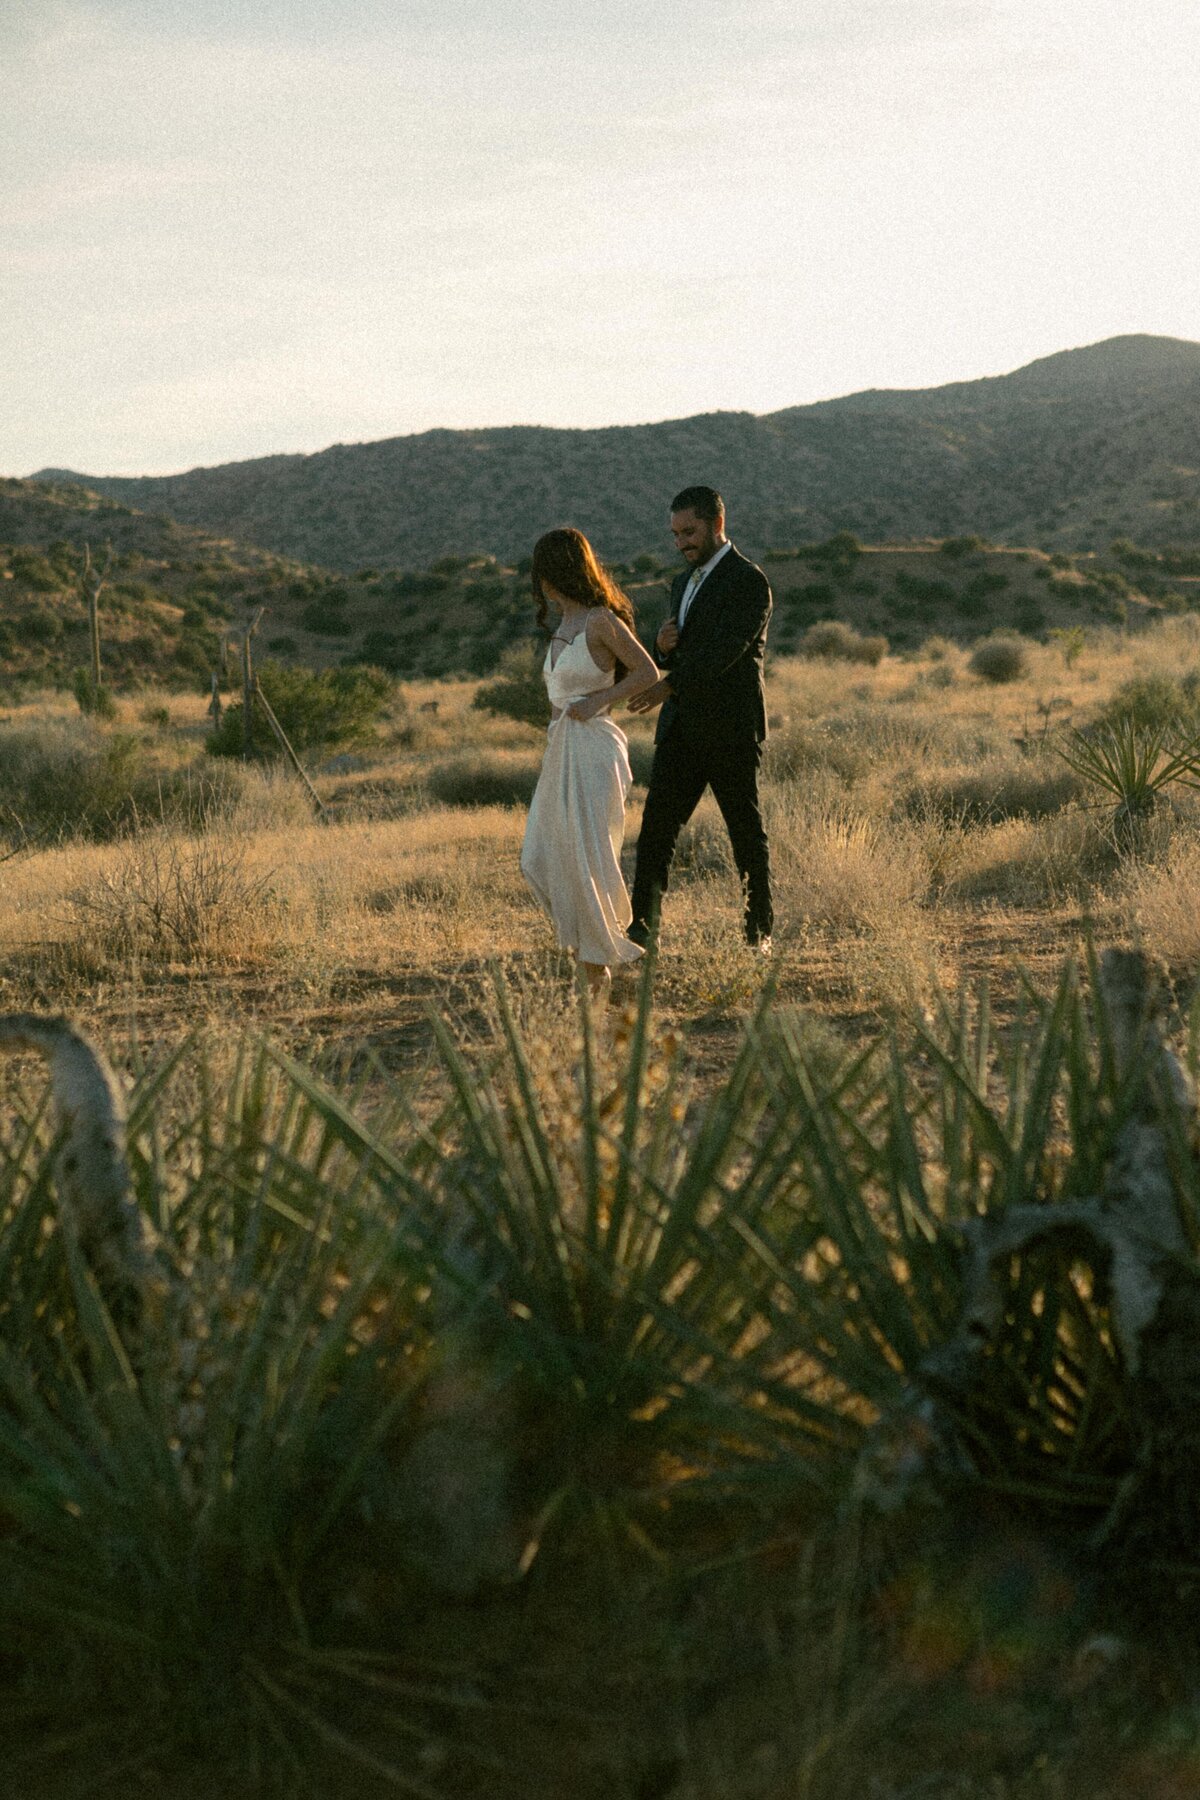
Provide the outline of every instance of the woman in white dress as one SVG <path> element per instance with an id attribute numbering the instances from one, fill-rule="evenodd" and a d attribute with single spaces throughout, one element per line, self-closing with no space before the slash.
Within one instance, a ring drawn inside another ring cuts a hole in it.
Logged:
<path id="1" fill-rule="evenodd" d="M 586 976 L 591 997 L 602 1003 L 609 988 L 611 964 L 636 961 L 643 952 L 625 934 L 633 916 L 619 861 L 624 831 L 624 807 L 631 779 L 626 736 L 608 714 L 612 706 L 652 686 L 660 672 L 635 635 L 633 611 L 627 598 L 602 570 L 584 534 L 568 526 L 546 533 L 534 547 L 531 576 L 540 624 L 546 625 L 551 609 L 558 614 L 543 670 L 552 707 L 543 767 L 531 805 L 521 855 L 521 871 L 553 923 L 560 945 L 573 951 Z"/>

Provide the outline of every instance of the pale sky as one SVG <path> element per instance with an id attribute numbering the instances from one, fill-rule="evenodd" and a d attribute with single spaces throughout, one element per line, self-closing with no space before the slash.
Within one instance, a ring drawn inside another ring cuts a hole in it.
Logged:
<path id="1" fill-rule="evenodd" d="M 721 409 L 764 412 L 873 387 L 919 387 L 1007 371 L 1040 356 L 1126 331 L 1200 339 L 1200 0 L 431 0 L 0 0 L 0 475 L 62 465 L 101 475 L 152 473 L 444 427 L 629 424 Z"/>

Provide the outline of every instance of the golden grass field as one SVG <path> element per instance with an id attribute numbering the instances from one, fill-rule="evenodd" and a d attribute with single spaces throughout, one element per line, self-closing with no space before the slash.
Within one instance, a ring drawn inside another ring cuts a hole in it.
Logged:
<path id="1" fill-rule="evenodd" d="M 509 771 L 531 783 L 540 753 L 539 730 L 473 709 L 476 682 L 413 684 L 372 750 L 314 778 L 327 812 L 320 820 L 293 775 L 224 764 L 221 820 L 195 836 L 153 823 L 108 843 L 72 841 L 24 850 L 0 864 L 0 1006 L 65 1008 L 97 1028 L 111 1045 L 158 1042 L 203 1023 L 263 1026 L 309 1057 L 339 1059 L 366 1048 L 385 1069 L 410 1070 L 423 1061 L 430 1008 L 468 1014 L 489 961 L 549 999 L 571 994 L 571 973 L 518 873 L 524 807 L 440 805 L 430 793 L 430 775 L 450 767 L 469 794 L 474 771 Z M 1083 724 L 1132 676 L 1178 676 L 1200 663 L 1200 625 L 1184 616 L 1131 637 L 1101 627 L 1069 662 L 1060 645 L 1029 645 L 1027 674 L 1003 686 L 969 674 L 965 653 L 943 641 L 879 665 L 773 658 L 767 680 L 771 732 L 763 775 L 779 920 L 770 972 L 779 1005 L 799 1009 L 856 1039 L 894 1009 L 986 979 L 1001 1010 L 1090 932 L 1105 943 L 1137 940 L 1181 978 L 1200 960 L 1195 890 L 1200 868 L 1200 828 L 1185 789 L 1159 815 L 1137 858 L 1117 854 L 1105 796 L 1085 790 L 1053 748 L 1064 727 Z M 709 796 L 682 837 L 664 914 L 656 996 L 661 1022 L 682 1034 L 701 1072 L 719 1073 L 769 970 L 740 944 L 738 891 L 722 823 Z M 60 695 L 10 707 L 0 730 L 56 734 L 137 733 L 148 762 L 168 772 L 203 759 L 204 703 L 192 697 L 151 692 L 121 699 L 111 727 L 93 727 Z M 649 767 L 651 723 L 625 715 L 636 771 Z M 635 785 L 627 817 L 625 865 L 630 875 L 644 789 Z M 614 1005 L 633 992 L 633 976 L 618 973 Z"/>

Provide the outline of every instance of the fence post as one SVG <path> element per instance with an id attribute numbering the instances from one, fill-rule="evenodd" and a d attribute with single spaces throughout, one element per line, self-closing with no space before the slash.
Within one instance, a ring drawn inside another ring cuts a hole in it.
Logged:
<path id="1" fill-rule="evenodd" d="M 85 542 L 81 584 L 87 606 L 88 614 L 92 692 L 98 693 L 102 684 L 98 606 L 100 593 L 106 582 L 113 560 L 112 542 L 107 543 L 106 561 L 102 570 L 97 570 L 91 561 L 90 544 Z"/>
<path id="2" fill-rule="evenodd" d="M 252 665 L 251 639 L 257 630 L 265 609 L 260 607 L 245 631 L 242 648 L 243 702 L 243 745 L 242 752 L 243 760 L 249 760 L 253 751 L 253 725 L 252 721 L 254 692 L 256 683 Z"/>
<path id="3" fill-rule="evenodd" d="M 324 818 L 326 810 L 287 736 L 274 713 L 256 677 L 254 683 L 254 692 L 262 706 L 272 730 L 292 765 L 304 784 L 319 814 Z"/>

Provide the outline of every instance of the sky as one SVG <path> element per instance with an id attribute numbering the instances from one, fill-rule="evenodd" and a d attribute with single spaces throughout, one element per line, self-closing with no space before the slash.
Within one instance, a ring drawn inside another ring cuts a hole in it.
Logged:
<path id="1" fill-rule="evenodd" d="M 872 387 L 920 387 L 1005 372 L 1043 355 L 1132 331 L 1200 340 L 1200 7 L 1195 0 L 389 0 L 0 0 L 0 475 L 60 466 L 96 474 L 148 474 L 448 427 L 629 424 L 725 409 L 762 413 Z"/>

